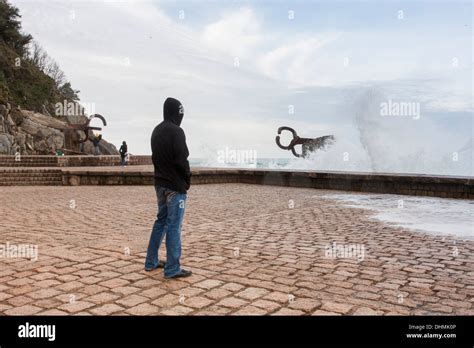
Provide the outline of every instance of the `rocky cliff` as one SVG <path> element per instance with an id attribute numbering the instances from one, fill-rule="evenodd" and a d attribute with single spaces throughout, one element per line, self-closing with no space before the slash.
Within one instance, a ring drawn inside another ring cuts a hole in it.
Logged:
<path id="1" fill-rule="evenodd" d="M 66 153 L 71 152 L 80 152 L 79 139 L 84 137 L 83 132 L 74 130 L 67 130 L 68 126 L 73 123 L 86 123 L 87 116 L 77 116 L 73 120 L 66 117 L 60 118 L 18 108 L 13 108 L 7 103 L 6 105 L 0 104 L 0 155 L 11 155 L 17 152 L 30 155 L 47 155 L 54 154 L 57 149 L 61 150 Z M 117 155 L 118 152 L 115 146 L 102 139 L 99 145 L 102 154 L 107 155 Z M 84 143 L 83 153 L 88 154 L 93 154 L 93 143 L 89 140 Z"/>

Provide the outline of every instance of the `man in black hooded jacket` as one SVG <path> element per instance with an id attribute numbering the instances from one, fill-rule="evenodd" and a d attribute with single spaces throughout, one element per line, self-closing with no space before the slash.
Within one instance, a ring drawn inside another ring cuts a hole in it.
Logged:
<path id="1" fill-rule="evenodd" d="M 145 270 L 149 271 L 164 266 L 164 273 L 166 278 L 176 278 L 190 276 L 192 272 L 182 269 L 180 265 L 181 249 L 181 227 L 184 216 L 185 204 L 190 183 L 191 174 L 188 159 L 189 153 L 184 132 L 180 127 L 184 114 L 183 106 L 179 101 L 173 98 L 167 98 L 163 107 L 164 120 L 154 130 L 151 138 L 152 158 L 154 166 L 154 181 L 158 204 L 158 213 L 152 231 L 149 243 L 145 265 Z M 165 234 L 166 238 L 167 259 L 165 263 L 158 260 L 158 251 Z"/>

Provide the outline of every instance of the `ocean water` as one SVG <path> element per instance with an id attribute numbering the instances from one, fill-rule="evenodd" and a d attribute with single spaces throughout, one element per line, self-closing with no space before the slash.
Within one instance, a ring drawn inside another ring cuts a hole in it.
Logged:
<path id="1" fill-rule="evenodd" d="M 344 152 L 339 153 L 334 149 L 332 150 L 318 151 L 308 158 L 258 158 L 254 161 L 220 161 L 217 156 L 210 156 L 206 158 L 190 158 L 190 165 L 194 167 L 236 168 L 247 168 L 270 169 L 316 171 L 366 172 L 369 173 L 393 173 L 433 175 L 454 176 L 472 176 L 471 163 L 466 164 L 462 167 L 451 166 L 449 161 L 439 163 L 437 168 L 432 167 L 430 171 L 428 168 L 420 168 L 424 164 L 415 165 L 417 158 L 413 158 L 404 166 L 392 167 L 386 166 L 379 169 L 375 169 L 362 159 L 363 155 L 349 163 L 341 164 L 345 162 L 339 159 L 344 158 Z"/>
<path id="2" fill-rule="evenodd" d="M 374 214 L 374 218 L 389 224 L 427 233 L 442 238 L 445 236 L 450 236 L 465 240 L 474 240 L 474 201 L 470 200 L 453 199 L 384 194 L 335 194 L 324 195 L 323 198 L 335 200 L 347 206 L 371 210 Z"/>
<path id="3" fill-rule="evenodd" d="M 196 167 L 206 167 L 229 168 L 251 168 L 274 169 L 286 169 L 291 166 L 292 160 L 287 158 L 274 158 L 276 159 L 268 158 L 258 159 L 250 161 L 221 161 L 216 158 L 211 157 L 207 158 L 191 158 L 189 161 L 191 166 Z"/>

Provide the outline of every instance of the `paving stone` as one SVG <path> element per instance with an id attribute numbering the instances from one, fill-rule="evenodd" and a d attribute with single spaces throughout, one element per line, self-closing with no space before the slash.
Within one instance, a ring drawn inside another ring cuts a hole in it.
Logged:
<path id="1" fill-rule="evenodd" d="M 8 315 L 23 316 L 32 315 L 36 314 L 42 310 L 42 308 L 32 305 L 27 304 L 29 305 L 24 305 L 17 307 L 12 308 L 5 311 L 4 310 L 4 314 Z"/>
<path id="2" fill-rule="evenodd" d="M 39 282 L 35 282 L 34 285 L 41 288 L 50 288 L 55 286 L 58 285 L 62 284 L 61 282 L 56 280 L 50 279 L 46 280 L 40 281 Z"/>
<path id="3" fill-rule="evenodd" d="M 97 284 L 87 285 L 85 284 L 83 287 L 73 291 L 76 292 L 80 292 L 88 295 L 92 295 L 100 293 L 109 290 L 108 288 Z"/>
<path id="4" fill-rule="evenodd" d="M 197 296 L 195 297 L 187 298 L 183 298 L 181 304 L 190 307 L 194 308 L 199 309 L 209 306 L 209 305 L 215 301 L 213 301 L 207 298 L 201 296 Z"/>
<path id="5" fill-rule="evenodd" d="M 263 299 L 260 299 L 256 301 L 251 303 L 253 305 L 252 306 L 264 309 L 268 312 L 271 312 L 281 307 L 281 304 L 271 301 Z"/>
<path id="6" fill-rule="evenodd" d="M 305 312 L 310 312 L 314 311 L 317 307 L 321 306 L 321 301 L 312 299 L 310 298 L 303 298 L 297 297 L 296 299 L 289 303 L 288 307 L 292 309 L 294 309 L 301 310 Z"/>
<path id="7" fill-rule="evenodd" d="M 129 286 L 123 286 L 125 287 L 119 286 L 121 287 L 111 288 L 110 291 L 124 295 L 128 295 L 140 291 L 140 288 Z M 153 289 L 152 289 L 150 290 L 155 290 Z"/>
<path id="8" fill-rule="evenodd" d="M 193 314 L 201 316 L 220 316 L 229 315 L 232 311 L 232 309 L 228 307 L 224 307 L 215 305 L 211 305 L 211 306 L 195 312 Z"/>
<path id="9" fill-rule="evenodd" d="M 141 304 L 133 307 L 126 310 L 125 313 L 133 315 L 141 316 L 148 315 L 158 315 L 160 308 L 156 306 L 147 303 L 143 303 Z"/>
<path id="10" fill-rule="evenodd" d="M 77 313 L 94 306 L 96 304 L 89 302 L 81 301 L 77 301 L 73 303 L 66 303 L 57 308 L 60 310 L 62 310 L 72 314 Z"/>
<path id="11" fill-rule="evenodd" d="M 290 299 L 295 297 L 294 296 L 294 295 L 286 293 L 278 292 L 273 292 L 269 294 L 263 297 L 263 298 L 281 303 L 289 303 Z"/>
<path id="12" fill-rule="evenodd" d="M 272 314 L 273 315 L 292 316 L 290 315 L 298 316 L 306 314 L 303 311 L 299 310 L 292 309 L 288 308 L 283 308 Z"/>
<path id="13" fill-rule="evenodd" d="M 179 300 L 179 296 L 174 294 L 167 294 L 151 302 L 152 304 L 157 306 L 160 307 L 170 307 L 175 305 L 178 304 Z"/>
<path id="14" fill-rule="evenodd" d="M 383 313 L 383 311 L 376 311 L 368 307 L 358 307 L 353 313 L 353 315 L 382 315 Z"/>
<path id="15" fill-rule="evenodd" d="M 243 298 L 249 300 L 253 300 L 263 296 L 269 293 L 269 291 L 265 289 L 250 287 L 248 288 L 247 288 L 243 291 L 236 294 L 235 296 Z"/>
<path id="16" fill-rule="evenodd" d="M 98 304 L 102 304 L 112 302 L 117 299 L 121 297 L 120 296 L 115 294 L 104 292 L 103 292 L 91 296 L 84 299 L 86 301 L 92 302 Z"/>
<path id="17" fill-rule="evenodd" d="M 194 284 L 195 287 L 197 287 L 205 289 L 211 289 L 221 285 L 223 282 L 218 280 L 210 279 Z"/>
<path id="18" fill-rule="evenodd" d="M 233 315 L 252 316 L 263 315 L 267 314 L 267 311 L 261 308 L 256 307 L 252 306 L 246 306 L 242 308 L 241 308 L 237 311 L 233 313 Z"/>
<path id="19" fill-rule="evenodd" d="M 332 302 L 323 302 L 321 308 L 323 310 L 325 310 L 331 312 L 335 312 L 343 314 L 347 314 L 351 309 L 353 306 L 348 304 Z"/>
<path id="20" fill-rule="evenodd" d="M 128 308 L 133 307 L 144 302 L 148 301 L 148 299 L 149 298 L 133 294 L 126 296 L 119 300 L 118 300 L 114 302 Z"/>
<path id="21" fill-rule="evenodd" d="M 56 309 L 49 309 L 42 312 L 38 313 L 39 315 L 50 316 L 61 316 L 68 315 L 68 313 L 67 312 Z"/>
<path id="22" fill-rule="evenodd" d="M 138 294 L 141 296 L 144 296 L 151 299 L 155 299 L 167 293 L 167 291 L 157 288 L 151 288 L 142 291 Z M 134 288 L 137 289 L 138 291 L 138 288 Z"/>
<path id="23" fill-rule="evenodd" d="M 9 304 L 16 307 L 22 306 L 26 304 L 32 303 L 34 300 L 31 298 L 27 296 L 16 296 L 8 299 L 5 301 Z"/>
<path id="24" fill-rule="evenodd" d="M 237 308 L 246 305 L 248 302 L 244 300 L 233 297 L 229 297 L 220 301 L 217 305 L 232 308 Z"/>
<path id="25" fill-rule="evenodd" d="M 111 314 L 119 312 L 123 312 L 124 309 L 125 308 L 112 303 L 108 303 L 99 307 L 91 309 L 90 312 L 95 315 L 111 315 Z"/>
<path id="26" fill-rule="evenodd" d="M 69 292 L 74 290 L 80 288 L 84 287 L 84 284 L 78 281 L 70 281 L 57 286 L 54 288 L 62 291 L 64 291 Z"/>
<path id="27" fill-rule="evenodd" d="M 175 316 L 179 316 L 186 315 L 193 311 L 193 309 L 183 306 L 180 305 L 164 310 L 160 313 L 163 315 Z"/>
<path id="28" fill-rule="evenodd" d="M 12 280 L 7 283 L 10 286 L 19 286 L 33 283 L 37 282 L 33 279 L 27 278 L 18 278 L 13 280 Z M 0 289 L 0 291 L 3 291 L 5 289 Z"/>
<path id="29" fill-rule="evenodd" d="M 327 311 L 318 309 L 311 315 L 316 316 L 338 316 L 342 315 L 340 313 L 332 312 Z"/>
<path id="30" fill-rule="evenodd" d="M 242 285 L 237 283 L 228 283 L 224 285 L 223 284 L 222 288 L 231 291 L 238 291 L 246 287 Z"/>
<path id="31" fill-rule="evenodd" d="M 47 298 L 53 297 L 59 295 L 61 292 L 52 288 L 48 288 L 50 289 L 40 289 L 33 292 L 27 294 L 27 296 L 37 300 Z"/>
<path id="32" fill-rule="evenodd" d="M 215 300 L 223 298 L 228 296 L 233 293 L 232 292 L 223 288 L 214 288 L 210 290 L 205 292 L 203 295 L 207 297 Z"/>

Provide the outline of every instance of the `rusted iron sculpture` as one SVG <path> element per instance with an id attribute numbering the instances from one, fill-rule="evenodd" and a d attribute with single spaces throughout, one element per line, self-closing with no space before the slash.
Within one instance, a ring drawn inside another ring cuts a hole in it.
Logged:
<path id="1" fill-rule="evenodd" d="M 335 139 L 333 135 L 328 135 L 316 138 L 302 138 L 298 136 L 295 130 L 290 127 L 284 126 L 277 129 L 276 143 L 279 148 L 286 150 L 291 150 L 291 151 L 295 157 L 299 157 L 306 158 L 313 152 L 326 146 L 332 144 Z M 283 131 L 287 131 L 291 132 L 293 136 L 292 140 L 288 146 L 283 146 L 280 142 L 280 136 Z M 302 153 L 298 154 L 295 149 L 295 145 L 302 145 Z"/>
<path id="2" fill-rule="evenodd" d="M 89 117 L 86 123 L 82 124 L 72 124 L 68 125 L 68 130 L 77 130 L 81 131 L 85 134 L 85 138 L 81 139 L 79 139 L 79 143 L 83 143 L 87 141 L 89 138 L 89 131 L 92 130 L 102 130 L 102 127 L 96 127 L 90 126 L 90 124 L 91 120 L 95 118 L 99 118 L 102 122 L 105 127 L 107 123 L 105 119 L 102 115 L 98 114 L 94 114 Z"/>

